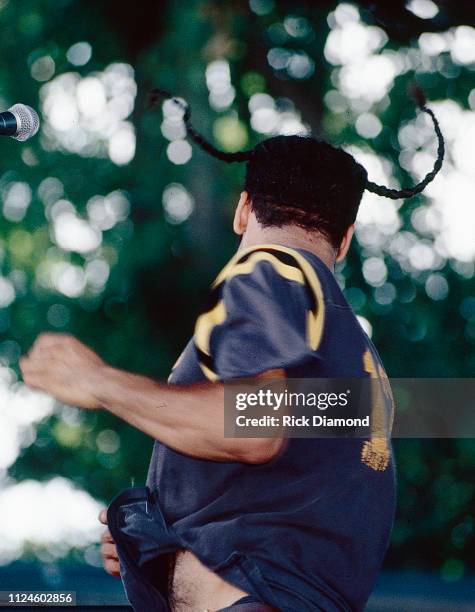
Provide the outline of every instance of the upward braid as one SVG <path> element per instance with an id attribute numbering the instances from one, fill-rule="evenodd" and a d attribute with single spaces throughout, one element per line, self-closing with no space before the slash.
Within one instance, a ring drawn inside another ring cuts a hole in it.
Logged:
<path id="1" fill-rule="evenodd" d="M 405 198 L 409 198 L 423 191 L 426 186 L 433 180 L 442 167 L 445 151 L 445 146 L 443 136 L 441 132 L 439 124 L 432 110 L 427 107 L 425 96 L 422 90 L 414 85 L 412 93 L 420 109 L 431 117 L 438 140 L 437 156 L 432 170 L 424 178 L 421 182 L 412 187 L 399 190 L 389 188 L 370 181 L 366 181 L 366 189 L 378 195 L 394 199 Z"/>
<path id="2" fill-rule="evenodd" d="M 210 143 L 198 132 L 195 129 L 191 123 L 191 111 L 187 103 L 175 97 L 165 90 L 157 89 L 153 89 L 150 93 L 150 101 L 151 105 L 155 105 L 160 98 L 170 99 L 174 104 L 184 112 L 183 119 L 188 136 L 205 151 L 214 157 L 220 160 L 228 163 L 239 162 L 245 162 L 249 160 L 252 154 L 252 150 L 233 153 L 224 152 L 219 150 Z"/>

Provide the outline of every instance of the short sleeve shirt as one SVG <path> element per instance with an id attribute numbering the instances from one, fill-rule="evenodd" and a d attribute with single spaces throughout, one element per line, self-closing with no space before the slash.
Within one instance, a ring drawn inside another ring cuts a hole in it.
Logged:
<path id="1" fill-rule="evenodd" d="M 261 465 L 195 459 L 156 441 L 147 482 L 157 492 L 167 524 L 203 563 L 237 586 L 284 610 L 362 610 L 374 584 L 387 548 L 395 507 L 394 468 L 390 442 L 354 439 L 292 439 L 276 459 Z M 281 368 L 293 378 L 379 376 L 388 390 L 385 373 L 377 352 L 352 312 L 330 270 L 312 253 L 277 245 L 262 245 L 238 252 L 213 283 L 208 304 L 196 322 L 195 333 L 175 365 L 169 380 L 172 385 L 208 381 L 227 381 Z M 390 419 L 391 400 L 384 406 Z"/>

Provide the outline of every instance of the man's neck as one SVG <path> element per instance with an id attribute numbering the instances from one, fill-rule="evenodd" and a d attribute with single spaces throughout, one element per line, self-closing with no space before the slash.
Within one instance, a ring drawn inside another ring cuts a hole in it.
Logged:
<path id="1" fill-rule="evenodd" d="M 247 248 L 255 245 L 264 244 L 276 244 L 293 248 L 302 249 L 315 254 L 333 273 L 335 265 L 335 251 L 325 238 L 316 232 L 310 232 L 297 226 L 292 225 L 280 228 L 276 227 L 265 227 L 251 233 L 246 233 L 241 243 L 240 248 Z"/>

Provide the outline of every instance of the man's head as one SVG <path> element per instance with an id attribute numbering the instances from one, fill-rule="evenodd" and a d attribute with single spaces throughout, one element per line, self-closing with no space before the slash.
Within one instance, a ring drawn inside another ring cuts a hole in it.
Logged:
<path id="1" fill-rule="evenodd" d="M 365 169 L 349 154 L 326 143 L 312 138 L 300 136 L 277 136 L 263 141 L 255 147 L 246 166 L 245 190 L 241 196 L 235 215 L 234 228 L 239 235 L 252 233 L 251 240 L 260 234 L 264 228 L 286 228 L 297 232 L 300 227 L 310 236 L 314 235 L 328 243 L 338 258 L 345 254 L 351 238 L 354 223 L 367 178 Z"/>
<path id="2" fill-rule="evenodd" d="M 170 98 L 181 110 L 188 135 L 209 154 L 225 162 L 247 162 L 245 189 L 238 206 L 235 219 L 235 230 L 240 234 L 248 228 L 247 217 L 261 228 L 298 227 L 322 237 L 341 259 L 349 245 L 358 208 L 365 189 L 384 197 L 394 199 L 407 198 L 421 192 L 440 170 L 444 155 L 444 143 L 438 122 L 431 110 L 427 108 L 424 93 L 416 88 L 413 94 L 418 105 L 432 120 L 438 141 L 437 158 L 431 171 L 414 187 L 397 190 L 368 181 L 366 170 L 349 154 L 327 143 L 314 138 L 299 136 L 277 136 L 263 141 L 250 150 L 234 153 L 226 153 L 217 149 L 195 130 L 190 119 L 190 109 L 185 102 L 172 96 L 167 92 L 157 89 L 152 91 L 151 103 L 163 97 Z"/>
<path id="3" fill-rule="evenodd" d="M 262 227 L 281 227 L 285 225 L 295 225 L 311 232 L 319 232 L 334 248 L 338 249 L 347 230 L 354 223 L 367 180 L 367 174 L 364 168 L 350 155 L 341 149 L 336 148 L 325 142 L 308 137 L 296 136 L 277 136 L 263 141 L 255 147 L 247 164 L 245 186 L 253 213 Z"/>

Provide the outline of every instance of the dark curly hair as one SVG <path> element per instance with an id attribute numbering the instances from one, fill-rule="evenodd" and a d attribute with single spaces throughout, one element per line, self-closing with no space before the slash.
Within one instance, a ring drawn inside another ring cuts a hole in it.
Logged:
<path id="1" fill-rule="evenodd" d="M 426 106 L 425 96 L 419 88 L 413 88 L 413 94 L 420 109 L 431 117 L 438 140 L 437 157 L 433 168 L 420 183 L 412 187 L 396 190 L 369 181 L 366 170 L 349 153 L 326 142 L 312 137 L 294 135 L 271 137 L 257 144 L 253 149 L 234 153 L 227 153 L 217 149 L 195 130 L 190 119 L 191 112 L 188 105 L 165 91 L 156 89 L 151 92 L 151 103 L 155 104 L 160 98 L 169 98 L 184 111 L 183 117 L 189 137 L 209 154 L 227 163 L 246 162 L 245 190 L 249 193 L 252 208 L 258 221 L 264 226 L 280 226 L 292 224 L 321 232 L 335 248 L 339 246 L 347 228 L 355 221 L 361 199 L 365 189 L 382 196 L 394 199 L 411 197 L 421 192 L 440 170 L 444 156 L 444 140 L 435 114 Z"/>

